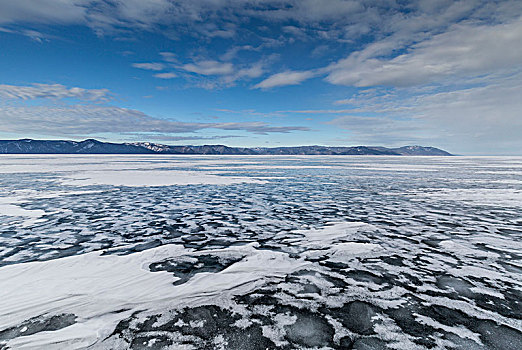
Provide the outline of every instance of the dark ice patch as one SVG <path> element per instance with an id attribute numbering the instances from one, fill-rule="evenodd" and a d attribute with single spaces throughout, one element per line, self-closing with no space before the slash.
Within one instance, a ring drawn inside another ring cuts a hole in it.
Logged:
<path id="1" fill-rule="evenodd" d="M 139 322 L 135 321 L 140 318 L 138 313 L 120 322 L 111 336 L 123 339 L 133 349 L 163 349 L 169 346 L 180 344 L 189 345 L 198 349 L 216 349 L 216 339 L 221 338 L 226 349 L 241 350 L 276 349 L 275 344 L 269 339 L 263 336 L 261 326 L 253 324 L 245 328 L 239 328 L 233 324 L 242 317 L 228 310 L 212 305 L 205 305 L 200 307 L 186 308 L 173 313 L 171 318 L 163 323 L 159 323 L 159 315 L 150 316 Z"/>
<path id="2" fill-rule="evenodd" d="M 385 313 L 394 320 L 397 325 L 406 333 L 412 336 L 415 343 L 430 348 L 434 347 L 436 345 L 434 341 L 431 337 L 437 330 L 431 326 L 418 322 L 413 313 L 419 313 L 419 309 L 415 305 L 411 305 L 408 307 L 401 307 L 394 309 L 389 309 L 385 310 Z"/>
<path id="3" fill-rule="evenodd" d="M 180 279 L 173 283 L 175 285 L 179 285 L 185 283 L 192 277 L 198 273 L 207 272 L 217 273 L 223 270 L 242 259 L 243 258 L 223 258 L 211 255 L 200 255 L 192 257 L 197 261 L 189 260 L 173 259 L 151 264 L 149 266 L 150 271 L 154 272 L 161 271 L 167 271 L 172 273 Z"/>
<path id="4" fill-rule="evenodd" d="M 41 316 L 30 319 L 23 322 L 20 325 L 0 331 L 0 341 L 16 338 L 22 336 L 26 336 L 38 333 L 44 331 L 55 331 L 69 326 L 75 324 L 76 316 L 73 314 L 59 314 L 61 315 L 45 316 Z"/>
<path id="5" fill-rule="evenodd" d="M 286 335 L 285 338 L 293 343 L 308 347 L 320 347 L 332 345 L 333 339 L 334 331 L 331 325 L 318 314 L 302 311 L 294 313 L 297 319 L 294 324 L 285 326 Z"/>
<path id="6" fill-rule="evenodd" d="M 436 286 L 441 289 L 446 289 L 453 290 L 457 294 L 461 296 L 468 297 L 472 297 L 474 294 L 470 289 L 475 286 L 469 282 L 462 279 L 448 275 L 442 275 L 437 277 Z"/>
<path id="7" fill-rule="evenodd" d="M 144 334 L 137 336 L 131 340 L 130 349 L 137 350 L 143 349 L 152 350 L 161 350 L 165 349 L 169 347 L 173 344 L 173 340 L 167 335 L 161 334 Z"/>
<path id="8" fill-rule="evenodd" d="M 368 283 L 369 282 L 377 284 L 383 284 L 387 282 L 385 278 L 379 276 L 368 271 L 354 270 L 344 271 L 343 273 L 346 277 L 351 278 L 357 281 Z"/>
<path id="9" fill-rule="evenodd" d="M 462 338 L 455 334 L 451 333 L 446 333 L 444 336 L 445 339 L 450 341 L 453 344 L 447 347 L 450 349 L 455 350 L 487 350 L 486 346 L 482 344 L 480 344 L 471 339 L 466 338 Z"/>
<path id="10" fill-rule="evenodd" d="M 488 348 L 496 350 L 517 350 L 522 348 L 522 332 L 507 326 L 496 324 L 494 321 L 478 319 L 467 315 L 461 311 L 438 305 L 432 305 L 427 309 L 427 314 L 434 319 L 443 324 L 451 326 L 457 326 L 462 325 L 475 333 L 479 333 L 482 341 Z"/>
<path id="11" fill-rule="evenodd" d="M 323 312 L 331 315 L 340 320 L 344 327 L 348 328 L 351 331 L 359 334 L 366 335 L 372 334 L 374 322 L 372 318 L 377 314 L 371 305 L 362 301 L 354 301 L 344 305 L 340 308 L 336 309 L 324 309 Z"/>
<path id="12" fill-rule="evenodd" d="M 471 327 L 474 331 L 481 334 L 481 339 L 490 349 L 497 350 L 518 350 L 522 349 L 522 332 L 520 331 L 504 325 L 500 325 L 488 320 L 482 320 L 475 327 Z"/>
<path id="13" fill-rule="evenodd" d="M 321 290 L 315 284 L 310 283 L 302 285 L 302 289 L 297 293 L 299 294 L 306 294 L 311 293 L 320 294 Z"/>
<path id="14" fill-rule="evenodd" d="M 373 337 L 369 337 L 367 338 L 360 338 L 354 341 L 351 348 L 349 349 L 358 350 L 384 350 L 388 349 L 385 342 L 380 339 Z"/>

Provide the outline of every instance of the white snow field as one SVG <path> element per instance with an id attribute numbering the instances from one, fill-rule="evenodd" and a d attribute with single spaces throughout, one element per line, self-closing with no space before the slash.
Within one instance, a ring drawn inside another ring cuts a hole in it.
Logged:
<path id="1" fill-rule="evenodd" d="M 0 349 L 455 349 L 522 349 L 522 157 L 228 156 L 56 155 L 0 155 Z"/>

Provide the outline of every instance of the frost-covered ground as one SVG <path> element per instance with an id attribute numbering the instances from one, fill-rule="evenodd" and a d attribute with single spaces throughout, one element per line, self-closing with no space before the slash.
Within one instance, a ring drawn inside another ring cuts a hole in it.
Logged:
<path id="1" fill-rule="evenodd" d="M 0 156 L 0 349 L 168 349 L 522 349 L 522 158 L 282 156 L 278 157 L 158 156 Z"/>

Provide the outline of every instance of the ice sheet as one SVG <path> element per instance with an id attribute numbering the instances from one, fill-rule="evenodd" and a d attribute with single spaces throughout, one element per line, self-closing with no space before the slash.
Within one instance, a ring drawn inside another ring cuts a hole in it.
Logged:
<path id="1" fill-rule="evenodd" d="M 276 348 L 278 343 L 293 348 L 314 348 L 319 343 L 324 348 L 380 348 L 413 349 L 493 347 L 518 350 L 522 344 L 522 325 L 518 314 L 522 272 L 521 157 L 308 157 L 122 156 L 0 156 L 0 294 L 0 339 L 14 348 L 76 348 L 83 347 L 125 349 L 132 347 L 196 348 L 235 347 L 234 342 L 248 337 L 262 348 Z M 61 321 L 39 330 L 53 316 Z"/>

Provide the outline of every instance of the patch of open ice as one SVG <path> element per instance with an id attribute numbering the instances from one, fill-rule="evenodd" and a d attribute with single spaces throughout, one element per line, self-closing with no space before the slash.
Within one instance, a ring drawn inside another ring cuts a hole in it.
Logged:
<path id="1" fill-rule="evenodd" d="M 10 204 L 0 204 L 0 216 L 17 216 L 33 218 L 37 218 L 43 216 L 46 212 L 42 210 L 28 210 L 18 206 Z"/>
<path id="2" fill-rule="evenodd" d="M 381 250 L 381 248 L 379 245 L 370 243 L 347 242 L 345 243 L 340 243 L 335 245 L 329 249 L 329 257 L 328 261 L 333 262 L 338 262 L 342 263 L 346 261 L 354 256 L 360 255 L 364 255 L 377 252 Z"/>
<path id="3" fill-rule="evenodd" d="M 331 245 L 334 243 L 359 238 L 359 233 L 362 231 L 374 230 L 376 228 L 369 224 L 358 222 L 339 222 L 335 223 L 331 223 L 319 229 L 301 230 L 294 232 L 302 237 L 285 239 L 285 241 L 291 243 L 299 243 L 299 245 L 310 249 L 322 249 Z"/>
<path id="4" fill-rule="evenodd" d="M 0 197 L 0 216 L 18 217 L 23 218 L 22 227 L 27 227 L 35 223 L 40 221 L 40 219 L 43 215 L 48 214 L 43 210 L 37 209 L 31 210 L 23 208 L 16 204 L 23 202 L 22 197 Z"/>
<path id="5" fill-rule="evenodd" d="M 462 338 L 466 338 L 470 339 L 479 345 L 483 345 L 480 339 L 479 334 L 474 333 L 468 329 L 461 325 L 457 326 L 450 326 L 442 324 L 438 322 L 427 316 L 422 315 L 418 314 L 414 314 L 416 320 L 423 324 L 428 325 L 432 327 L 441 329 L 447 332 L 453 333 L 453 334 L 457 335 Z"/>
<path id="6" fill-rule="evenodd" d="M 310 258 L 316 258 L 322 256 L 327 256 L 329 261 L 334 262 L 345 262 L 353 257 L 381 251 L 383 249 L 379 245 L 371 243 L 355 242 L 355 240 L 360 239 L 363 231 L 372 231 L 376 229 L 375 226 L 361 222 L 336 222 L 328 225 L 319 229 L 301 230 L 294 232 L 303 237 L 289 238 L 283 241 L 306 250 L 303 255 Z"/>
<path id="7" fill-rule="evenodd" d="M 505 207 L 522 207 L 522 191 L 515 189 L 499 189 L 485 188 L 455 189 L 445 188 L 436 190 L 430 189 L 419 189 L 412 193 L 415 197 L 413 198 L 427 198 L 430 200 L 457 201 L 465 202 L 477 205 L 481 205 Z"/>
<path id="8" fill-rule="evenodd" d="M 160 186 L 201 184 L 226 185 L 240 183 L 251 183 L 262 184 L 267 182 L 267 181 L 249 177 L 241 177 L 221 176 L 192 171 L 166 170 L 129 170 L 107 171 L 88 171 L 76 173 L 67 176 L 62 179 L 62 183 L 66 185 L 75 185 L 79 186 L 92 185 L 136 186 Z"/>

